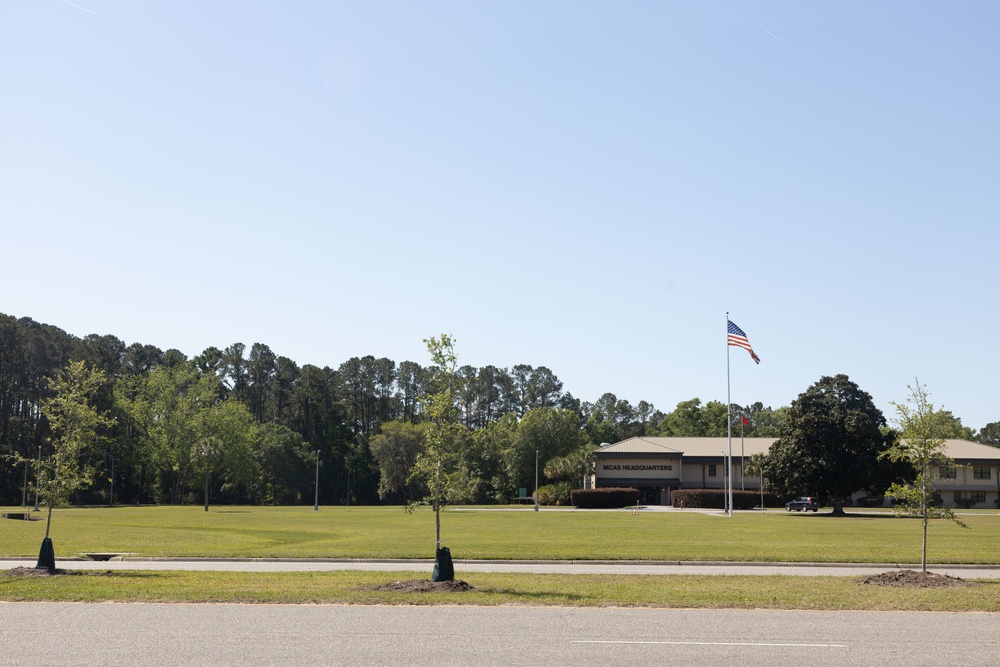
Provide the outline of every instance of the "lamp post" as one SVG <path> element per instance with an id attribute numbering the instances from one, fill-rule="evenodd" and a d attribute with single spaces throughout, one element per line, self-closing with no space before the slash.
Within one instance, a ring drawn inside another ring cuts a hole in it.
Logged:
<path id="1" fill-rule="evenodd" d="M 41 456 L 41 451 L 42 447 L 39 444 L 38 451 L 38 463 L 36 471 L 36 482 L 35 501 L 33 511 L 39 511 L 39 494 L 40 478 Z"/>
<path id="2" fill-rule="evenodd" d="M 320 454 L 320 450 L 316 450 L 316 465 L 315 488 L 315 492 L 314 511 L 318 511 L 318 494 L 319 474 Z"/>
<path id="3" fill-rule="evenodd" d="M 760 469 L 760 487 L 761 509 L 763 514 L 765 513 L 764 502 L 764 485 L 763 468 L 763 464 L 761 464 Z"/>
<path id="4" fill-rule="evenodd" d="M 534 510 L 535 512 L 539 511 L 539 507 L 538 476 L 538 459 L 539 453 L 536 448 L 535 482 L 534 505 Z"/>
<path id="5" fill-rule="evenodd" d="M 111 464 L 110 486 L 109 497 L 109 507 L 113 507 L 114 480 L 115 478 L 115 461 L 114 454 L 110 452 Z"/>

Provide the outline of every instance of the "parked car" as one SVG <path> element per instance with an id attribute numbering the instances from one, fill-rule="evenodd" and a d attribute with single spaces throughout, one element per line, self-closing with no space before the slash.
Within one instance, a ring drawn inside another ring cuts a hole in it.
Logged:
<path id="1" fill-rule="evenodd" d="M 785 504 L 786 511 L 809 511 L 818 512 L 820 504 L 817 498 L 813 497 L 799 497 Z"/>

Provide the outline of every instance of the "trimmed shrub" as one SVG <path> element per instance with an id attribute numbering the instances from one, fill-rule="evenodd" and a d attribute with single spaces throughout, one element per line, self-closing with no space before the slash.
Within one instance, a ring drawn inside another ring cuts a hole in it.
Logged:
<path id="1" fill-rule="evenodd" d="M 956 498 L 954 501 L 955 506 L 965 509 L 969 509 L 975 504 L 974 500 L 970 497 L 962 497 L 960 498 Z"/>
<path id="2" fill-rule="evenodd" d="M 572 483 L 566 482 L 558 482 L 558 483 L 542 486 L 538 488 L 538 501 L 540 505 L 568 506 L 571 502 Z"/>
<path id="3" fill-rule="evenodd" d="M 671 503 L 672 507 L 723 509 L 726 503 L 726 489 L 678 489 L 671 492 Z M 759 506 L 760 500 L 760 491 L 747 491 L 733 489 L 733 501 L 734 509 L 752 509 Z M 764 504 L 768 507 L 780 506 L 778 499 L 772 494 L 764 493 Z"/>
<path id="4" fill-rule="evenodd" d="M 634 488 L 610 488 L 584 489 L 576 489 L 571 492 L 571 504 L 578 508 L 619 508 L 637 505 L 640 497 L 639 491 Z"/>

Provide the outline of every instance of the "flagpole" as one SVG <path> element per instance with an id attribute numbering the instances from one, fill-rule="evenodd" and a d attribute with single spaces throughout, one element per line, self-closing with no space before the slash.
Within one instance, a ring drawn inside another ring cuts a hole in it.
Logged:
<path id="1" fill-rule="evenodd" d="M 733 513 L 732 502 L 732 479 L 731 468 L 732 458 L 731 407 L 730 365 L 729 341 L 728 337 L 729 317 L 729 311 L 726 312 L 727 326 L 727 342 L 726 346 L 727 352 L 727 431 L 728 451 L 727 470 L 729 479 L 727 488 L 725 492 L 727 496 L 726 501 L 728 508 L 728 514 L 731 518 Z"/>

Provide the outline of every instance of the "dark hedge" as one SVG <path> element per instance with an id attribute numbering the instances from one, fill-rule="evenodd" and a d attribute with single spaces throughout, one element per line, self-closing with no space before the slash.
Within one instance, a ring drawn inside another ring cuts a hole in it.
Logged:
<path id="1" fill-rule="evenodd" d="M 595 489 L 578 489 L 571 492 L 571 504 L 578 508 L 619 508 L 637 505 L 639 500 L 639 491 L 634 488 L 599 488 Z"/>
<path id="2" fill-rule="evenodd" d="M 671 503 L 673 507 L 723 509 L 725 505 L 726 493 L 725 489 L 679 489 L 671 492 Z M 761 497 L 759 491 L 733 490 L 733 501 L 734 509 L 752 509 L 759 506 Z M 764 493 L 764 503 L 766 507 L 774 507 L 782 505 L 773 494 Z"/>

